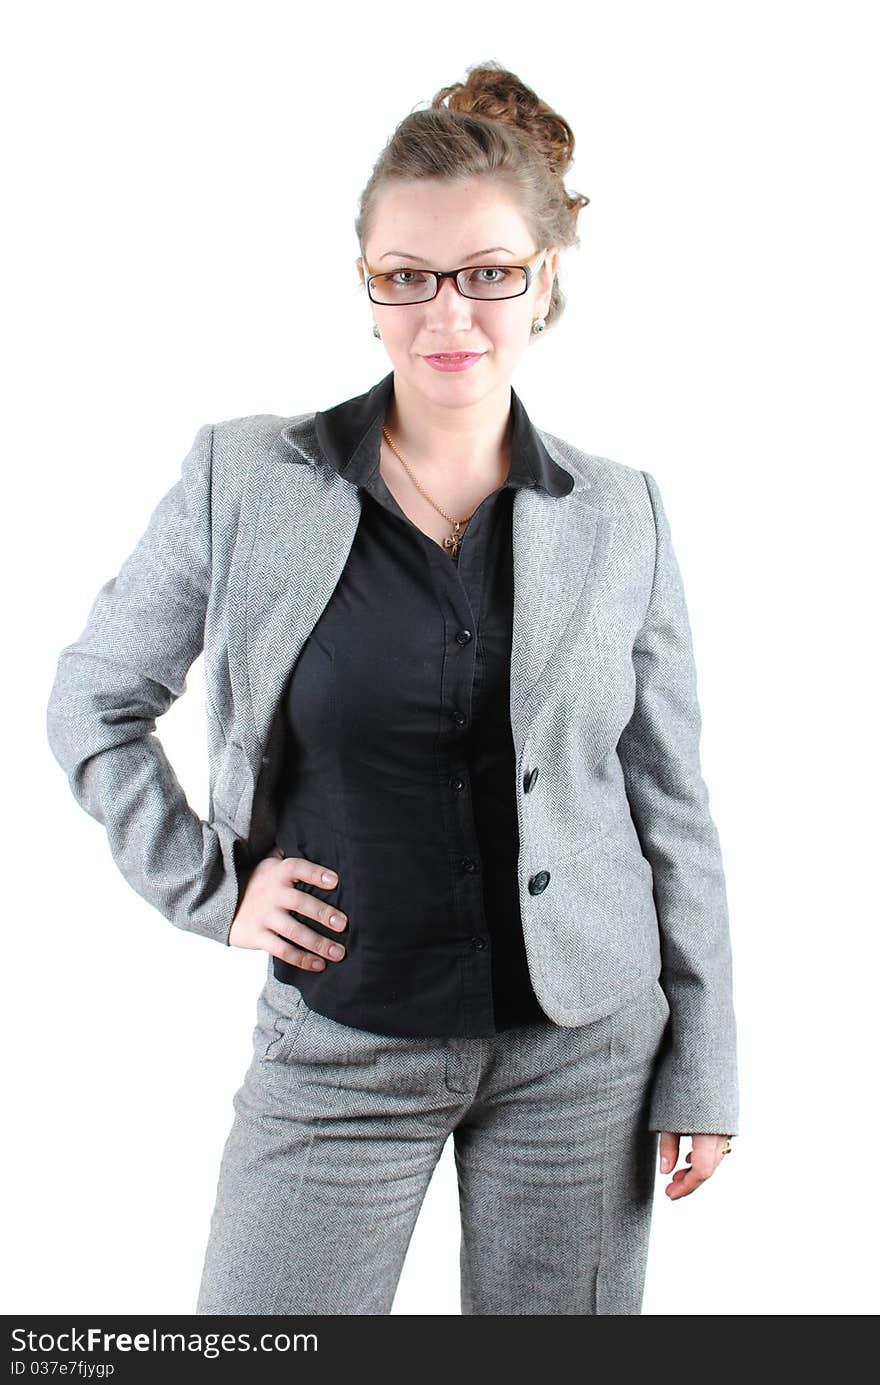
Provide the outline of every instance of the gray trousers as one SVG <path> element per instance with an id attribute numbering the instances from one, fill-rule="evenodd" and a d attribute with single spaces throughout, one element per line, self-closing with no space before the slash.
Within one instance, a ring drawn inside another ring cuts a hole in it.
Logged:
<path id="1" fill-rule="evenodd" d="M 253 1058 L 233 1102 L 235 1117 L 224 1148 L 196 1312 L 200 1314 L 389 1315 L 412 1233 L 428 1185 L 449 1134 L 453 1135 L 461 1214 L 461 1314 L 514 1315 L 641 1314 L 659 1137 L 645 1126 L 654 1064 L 670 1009 L 657 980 L 617 1012 L 583 1026 L 527 1025 L 487 1037 L 454 1039 L 387 1037 L 352 1028 L 309 1009 L 297 989 L 275 981 L 270 960 L 266 983 L 258 999 Z"/>

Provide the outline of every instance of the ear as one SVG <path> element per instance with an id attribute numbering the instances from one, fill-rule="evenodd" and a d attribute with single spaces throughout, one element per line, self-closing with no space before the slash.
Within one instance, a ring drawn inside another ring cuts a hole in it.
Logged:
<path id="1" fill-rule="evenodd" d="M 549 247 L 539 274 L 540 279 L 547 283 L 547 302 L 543 310 L 545 314 L 549 310 L 553 285 L 557 270 L 559 258 L 559 247 Z"/>
<path id="2" fill-rule="evenodd" d="M 361 283 L 365 283 L 366 279 L 364 262 L 362 256 L 358 256 L 355 262 Z"/>

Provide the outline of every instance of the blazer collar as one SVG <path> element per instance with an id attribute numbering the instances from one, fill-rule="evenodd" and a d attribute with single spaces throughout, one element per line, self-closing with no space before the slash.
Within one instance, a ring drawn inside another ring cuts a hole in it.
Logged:
<path id="1" fill-rule="evenodd" d="M 394 370 L 367 391 L 314 415 L 314 427 L 322 455 L 343 478 L 358 486 L 365 486 L 375 475 L 380 465 L 380 443 L 387 407 L 393 392 Z M 506 485 L 538 488 L 553 496 L 567 495 L 575 486 L 575 477 L 554 460 L 544 445 L 515 390 L 511 387 L 512 432 L 511 439 L 511 463 Z"/>

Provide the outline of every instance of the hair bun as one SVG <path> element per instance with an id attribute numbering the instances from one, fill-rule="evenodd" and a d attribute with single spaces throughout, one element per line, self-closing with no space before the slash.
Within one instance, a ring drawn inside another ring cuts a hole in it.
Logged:
<path id="1" fill-rule="evenodd" d="M 574 136 L 569 124 L 516 75 L 496 62 L 489 61 L 467 68 L 467 81 L 452 84 L 439 90 L 432 99 L 431 106 L 435 108 L 445 105 L 455 112 L 496 120 L 513 128 L 538 148 L 552 171 L 562 177 L 570 167 L 574 156 Z"/>

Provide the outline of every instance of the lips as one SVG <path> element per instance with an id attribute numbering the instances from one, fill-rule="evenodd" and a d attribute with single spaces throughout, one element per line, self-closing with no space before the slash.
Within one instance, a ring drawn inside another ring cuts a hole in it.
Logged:
<path id="1" fill-rule="evenodd" d="M 436 372 L 447 373 L 460 373 L 468 371 L 482 359 L 485 353 L 433 353 L 422 358 L 429 367 Z"/>

